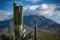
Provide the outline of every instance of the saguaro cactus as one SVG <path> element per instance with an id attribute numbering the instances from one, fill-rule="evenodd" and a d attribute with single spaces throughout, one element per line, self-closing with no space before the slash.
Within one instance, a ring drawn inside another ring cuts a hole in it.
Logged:
<path id="1" fill-rule="evenodd" d="M 15 32 L 15 36 L 17 40 L 21 40 L 22 31 L 23 25 L 23 8 L 21 4 L 20 7 L 15 5 L 17 4 L 15 3 L 14 3 L 14 22 Z"/>
<path id="2" fill-rule="evenodd" d="M 34 40 L 37 40 L 37 24 L 34 28 Z"/>

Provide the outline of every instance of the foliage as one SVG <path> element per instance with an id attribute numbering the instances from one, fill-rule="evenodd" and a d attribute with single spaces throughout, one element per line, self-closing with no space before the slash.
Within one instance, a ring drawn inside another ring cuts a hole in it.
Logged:
<path id="1" fill-rule="evenodd" d="M 59 36 L 48 33 L 41 33 L 43 34 L 39 35 L 39 40 L 60 40 L 59 37 Z"/>
<path id="2" fill-rule="evenodd" d="M 37 40 L 60 40 L 60 35 L 55 34 L 57 35 L 55 35 L 50 33 L 44 32 L 42 33 L 37 33 Z M 22 38 L 21 36 L 22 40 L 33 40 L 34 36 L 34 33 L 32 32 L 28 32 L 30 33 L 23 34 Z M 10 36 L 11 35 L 5 34 L 0 34 L 0 40 L 6 40 L 4 39 L 8 40 L 12 40 Z M 25 36 L 24 37 L 24 35 L 25 35 Z"/>
<path id="3" fill-rule="evenodd" d="M 32 38 L 33 37 L 31 32 L 30 32 L 26 34 L 23 34 L 25 35 L 21 37 L 23 37 L 23 40 L 28 40 Z"/>

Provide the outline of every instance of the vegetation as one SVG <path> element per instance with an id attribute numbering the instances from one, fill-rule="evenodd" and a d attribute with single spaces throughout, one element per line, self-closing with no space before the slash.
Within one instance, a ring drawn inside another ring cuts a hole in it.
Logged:
<path id="1" fill-rule="evenodd" d="M 42 34 L 38 33 L 37 38 L 37 40 L 60 40 L 60 35 L 56 35 L 45 32 L 41 33 Z M 22 40 L 34 40 L 34 33 L 32 32 L 33 33 L 30 32 L 26 34 L 23 34 L 26 36 L 22 36 Z M 0 40 L 11 40 L 13 39 L 9 36 L 11 35 L 6 34 L 2 34 L 2 36 L 0 33 Z"/>

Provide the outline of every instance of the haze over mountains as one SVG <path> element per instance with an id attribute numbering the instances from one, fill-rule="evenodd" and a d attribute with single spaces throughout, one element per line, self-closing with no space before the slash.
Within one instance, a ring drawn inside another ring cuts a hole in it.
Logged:
<path id="1" fill-rule="evenodd" d="M 31 31 L 33 27 L 34 28 L 35 25 L 37 25 L 37 26 L 39 30 L 39 31 L 46 32 L 47 32 L 60 33 L 60 24 L 57 23 L 51 20 L 46 18 L 46 17 L 34 15 L 30 15 L 28 16 L 24 16 L 24 27 L 25 25 L 27 29 L 29 27 Z M 13 21 L 13 17 L 12 19 L 3 21 L 0 21 L 0 31 L 3 29 L 11 27 L 12 31 L 14 28 L 13 29 L 14 26 Z"/>

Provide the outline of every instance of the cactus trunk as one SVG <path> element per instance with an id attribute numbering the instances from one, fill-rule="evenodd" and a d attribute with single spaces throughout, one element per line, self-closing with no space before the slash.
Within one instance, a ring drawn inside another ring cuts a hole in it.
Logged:
<path id="1" fill-rule="evenodd" d="M 17 40 L 21 40 L 22 33 L 23 23 L 23 8 L 21 4 L 20 7 L 15 5 L 17 4 L 15 2 L 14 4 L 14 21 L 15 33 L 15 37 Z"/>

